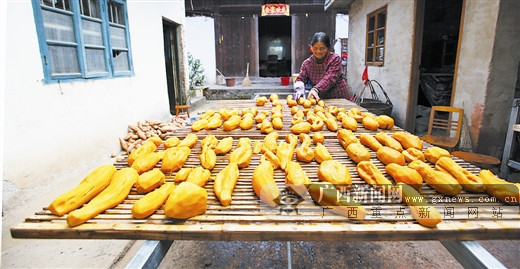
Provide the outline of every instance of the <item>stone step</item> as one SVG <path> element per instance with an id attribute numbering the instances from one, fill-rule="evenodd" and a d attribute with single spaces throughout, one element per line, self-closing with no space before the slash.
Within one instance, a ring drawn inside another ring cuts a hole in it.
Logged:
<path id="1" fill-rule="evenodd" d="M 243 86 L 239 84 L 229 87 L 225 85 L 208 85 L 203 91 L 203 95 L 208 100 L 225 100 L 248 99 L 250 100 L 260 93 L 263 95 L 274 93 L 286 95 L 293 92 L 293 88 L 292 84 L 287 85 L 283 85 L 279 82 L 266 84 L 262 83 L 254 83 L 250 86 Z"/>
<path id="2" fill-rule="evenodd" d="M 198 96 L 196 97 L 191 97 L 190 100 L 190 107 L 189 109 L 191 114 L 191 111 L 196 111 L 202 107 L 206 104 L 206 98 L 203 96 Z"/>

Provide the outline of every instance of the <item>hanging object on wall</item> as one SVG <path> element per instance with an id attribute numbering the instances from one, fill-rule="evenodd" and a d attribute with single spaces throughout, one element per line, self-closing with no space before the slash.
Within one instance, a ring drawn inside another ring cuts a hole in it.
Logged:
<path id="1" fill-rule="evenodd" d="M 264 4 L 263 6 L 262 4 L 262 9 L 261 16 L 266 16 L 281 15 L 290 16 L 289 5 L 287 4 Z"/>

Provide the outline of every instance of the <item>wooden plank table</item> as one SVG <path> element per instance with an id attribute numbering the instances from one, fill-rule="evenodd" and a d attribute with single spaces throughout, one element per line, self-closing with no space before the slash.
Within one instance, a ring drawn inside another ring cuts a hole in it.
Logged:
<path id="1" fill-rule="evenodd" d="M 254 154 L 249 167 L 241 169 L 237 185 L 233 193 L 231 206 L 223 207 L 214 194 L 212 180 L 205 186 L 208 193 L 208 205 L 206 213 L 186 220 L 167 219 L 162 208 L 144 220 L 133 219 L 131 209 L 134 203 L 143 196 L 133 188 L 129 196 L 119 205 L 104 212 L 86 223 L 73 228 L 67 227 L 66 216 L 60 217 L 54 215 L 45 207 L 11 229 L 11 234 L 15 238 L 94 239 L 179 240 L 226 240 L 326 241 L 447 240 L 469 240 L 520 239 L 520 215 L 518 206 L 509 206 L 486 194 L 479 194 L 463 191 L 454 197 L 444 196 L 425 184 L 419 191 L 441 214 L 444 220 L 434 228 L 428 228 L 420 225 L 413 219 L 407 206 L 398 199 L 381 195 L 357 175 L 354 163 L 337 140 L 336 132 L 329 131 L 324 127 L 325 144 L 333 157 L 349 168 L 353 182 L 351 190 L 344 194 L 355 195 L 365 207 L 367 215 L 365 221 L 354 221 L 342 216 L 332 213 L 316 204 L 308 197 L 300 198 L 287 191 L 282 192 L 282 205 L 278 208 L 270 208 L 261 203 L 253 191 L 251 183 L 252 174 L 259 162 L 261 154 Z M 266 136 L 254 128 L 250 130 L 202 130 L 197 133 L 199 140 L 193 149 L 184 167 L 200 166 L 199 156 L 201 152 L 200 142 L 206 135 L 213 134 L 219 139 L 230 136 L 234 137 L 234 149 L 239 138 L 247 137 L 253 141 L 262 140 Z M 213 110 L 236 108 L 240 109 L 256 107 L 253 100 L 225 100 L 217 102 Z M 280 142 L 290 133 L 290 122 L 292 117 L 284 99 L 284 128 L 278 131 Z M 317 182 L 317 169 L 320 164 L 314 162 L 301 164 L 312 181 Z M 326 100 L 327 106 L 333 105 L 349 109 L 358 105 L 343 99 Z M 228 155 L 217 157 L 217 164 L 212 171 L 212 178 L 228 164 Z M 280 170 L 275 170 L 275 180 L 281 190 L 285 189 L 285 174 Z M 476 174 L 480 169 L 460 159 L 452 157 L 463 167 Z M 384 170 L 384 166 L 376 157 L 374 151 L 370 150 L 372 162 L 388 177 Z M 188 127 L 171 134 L 182 138 L 192 131 Z M 360 124 L 355 134 L 376 133 L 365 129 Z M 126 158 L 114 164 L 119 168 L 127 167 Z M 271 102 L 262 107 L 257 107 L 260 111 L 272 109 Z M 176 173 L 166 176 L 166 181 L 172 182 Z M 402 129 L 395 127 L 391 132 Z"/>

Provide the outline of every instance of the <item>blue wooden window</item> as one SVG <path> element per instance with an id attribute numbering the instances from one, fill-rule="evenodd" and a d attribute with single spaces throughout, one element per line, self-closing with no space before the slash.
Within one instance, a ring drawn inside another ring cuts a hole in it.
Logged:
<path id="1" fill-rule="evenodd" d="M 45 81 L 49 83 L 61 81 L 96 78 L 106 78 L 133 75 L 133 71 L 126 4 L 126 0 L 32 0 L 38 35 Z"/>

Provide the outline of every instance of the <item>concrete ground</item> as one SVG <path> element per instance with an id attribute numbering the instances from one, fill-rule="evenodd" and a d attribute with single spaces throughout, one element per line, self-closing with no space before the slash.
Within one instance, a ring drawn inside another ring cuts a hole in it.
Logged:
<path id="1" fill-rule="evenodd" d="M 289 264 L 294 268 L 337 268 L 341 267 L 364 268 L 410 268 L 414 267 L 429 268 L 461 268 L 461 266 L 438 241 L 359 242 L 277 242 L 176 241 L 175 241 L 159 266 L 161 268 L 287 268 Z M 2 202 L 3 200 L 2 217 L 1 268 L 124 268 L 145 241 L 123 240 L 51 240 L 13 239 L 8 231 L 11 227 L 23 222 L 24 218 L 32 215 L 55 198 L 56 194 L 69 190 L 78 183 L 70 178 L 81 178 L 99 164 L 114 162 L 113 158 L 107 155 L 106 159 L 98 159 L 69 171 L 65 177 L 56 179 L 52 184 L 44 185 L 31 189 L 18 189 L 6 180 L 3 181 Z M 520 268 L 520 241 L 502 241 L 479 241 L 479 243 L 508 268 Z M 203 111 L 213 104 L 208 102 L 198 108 Z M 290 257 L 287 248 L 291 248 Z"/>

